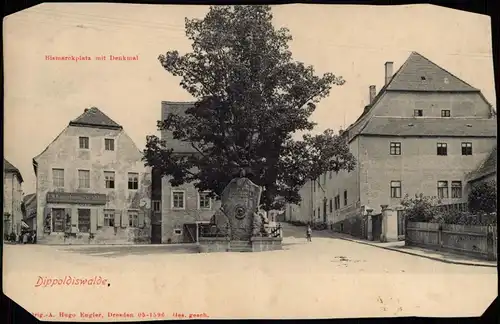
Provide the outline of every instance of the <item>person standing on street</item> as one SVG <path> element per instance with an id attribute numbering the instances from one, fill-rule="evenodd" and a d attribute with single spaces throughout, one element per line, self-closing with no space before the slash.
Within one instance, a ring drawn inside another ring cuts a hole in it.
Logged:
<path id="1" fill-rule="evenodd" d="M 312 242 L 311 235 L 312 237 L 312 230 L 309 224 L 307 227 L 306 235 L 307 239 L 308 242 Z"/>

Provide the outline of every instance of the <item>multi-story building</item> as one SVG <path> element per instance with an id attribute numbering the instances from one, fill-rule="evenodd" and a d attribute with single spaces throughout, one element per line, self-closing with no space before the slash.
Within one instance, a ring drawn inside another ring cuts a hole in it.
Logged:
<path id="1" fill-rule="evenodd" d="M 36 204 L 37 200 L 36 198 L 36 194 L 28 194 L 23 197 L 23 204 L 24 208 L 23 213 L 23 219 L 27 226 L 28 226 L 29 230 L 33 230 L 36 231 L 36 219 L 37 211 Z"/>
<path id="2" fill-rule="evenodd" d="M 155 222 L 153 228 L 154 240 L 163 243 L 197 242 L 198 238 L 198 223 L 207 223 L 214 214 L 216 209 L 220 207 L 220 202 L 208 197 L 208 193 L 204 192 L 199 192 L 192 183 L 187 183 L 181 186 L 176 187 L 172 187 L 169 181 L 169 177 L 154 176 L 153 183 L 153 191 L 155 198 L 153 201 L 154 208 Z M 195 150 L 190 143 L 185 142 L 174 139 L 172 132 L 163 130 L 161 134 L 161 139 L 164 140 L 168 148 L 172 148 L 176 154 L 196 154 Z M 166 119 L 168 114 L 182 114 L 195 103 L 189 102 L 172 102 L 162 101 L 161 116 L 162 120 Z M 161 241 L 158 236 L 161 231 Z"/>
<path id="3" fill-rule="evenodd" d="M 151 230 L 150 214 L 151 204 L 151 169 L 144 166 L 141 152 L 119 124 L 112 120 L 97 108 L 84 109 L 84 113 L 71 122 L 44 151 L 33 159 L 36 181 L 37 235 L 39 243 L 121 243 L 150 242 Z"/>
<path id="4" fill-rule="evenodd" d="M 329 172 L 318 179 L 308 182 L 301 191 L 302 203 L 298 206 L 286 206 L 287 218 L 309 222 L 329 222 L 335 229 L 364 237 L 363 217 L 369 209 L 375 215 L 381 213 L 382 206 L 386 205 L 394 211 L 402 208 L 401 201 L 405 195 L 422 194 L 426 196 L 436 196 L 445 204 L 465 202 L 467 190 L 467 175 L 478 167 L 491 152 L 496 143 L 496 122 L 493 109 L 479 90 L 473 87 L 414 51 L 395 74 L 392 61 L 385 63 L 385 84 L 377 95 L 374 85 L 369 87 L 370 104 L 366 106 L 360 117 L 341 134 L 348 143 L 350 150 L 357 160 L 357 167 L 351 172 Z M 397 227 L 388 230 L 393 233 L 404 234 L 401 215 L 397 221 L 391 221 L 389 226 Z"/>
<path id="5" fill-rule="evenodd" d="M 22 187 L 23 179 L 19 170 L 4 158 L 4 182 L 3 180 L 4 188 L 3 192 L 4 228 L 4 234 L 9 234 L 14 233 L 21 234 L 22 210 L 21 208 L 23 196 Z"/>

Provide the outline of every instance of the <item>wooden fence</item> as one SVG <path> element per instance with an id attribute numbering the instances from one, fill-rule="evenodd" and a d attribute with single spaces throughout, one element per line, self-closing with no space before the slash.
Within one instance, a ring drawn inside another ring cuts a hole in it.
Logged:
<path id="1" fill-rule="evenodd" d="M 408 222 L 406 227 L 405 244 L 408 245 L 420 246 L 426 248 L 455 252 L 466 255 L 493 260 L 497 260 L 497 230 L 496 226 L 481 226 L 459 225 L 430 223 L 414 222 Z"/>

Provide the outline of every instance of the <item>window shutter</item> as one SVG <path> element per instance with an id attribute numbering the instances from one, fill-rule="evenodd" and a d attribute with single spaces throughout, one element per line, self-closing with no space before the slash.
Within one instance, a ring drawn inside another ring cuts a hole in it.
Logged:
<path id="1" fill-rule="evenodd" d="M 128 227 L 129 220 L 128 217 L 128 213 L 124 213 L 126 212 L 122 213 L 121 218 L 121 227 L 125 228 Z"/>
<path id="2" fill-rule="evenodd" d="M 139 210 L 138 215 L 138 226 L 139 228 L 143 228 L 145 224 L 145 212 L 143 210 Z"/>
<path id="3" fill-rule="evenodd" d="M 98 209 L 97 212 L 97 227 L 103 227 L 104 225 L 104 211 L 100 209 Z"/>
<path id="4" fill-rule="evenodd" d="M 91 209 L 90 212 L 90 232 L 92 233 L 96 233 L 97 229 L 97 216 L 98 210 L 96 209 Z"/>
<path id="5" fill-rule="evenodd" d="M 121 217 L 121 211 L 117 210 L 114 215 L 115 216 L 114 220 L 115 218 L 114 225 L 116 227 L 120 227 Z"/>

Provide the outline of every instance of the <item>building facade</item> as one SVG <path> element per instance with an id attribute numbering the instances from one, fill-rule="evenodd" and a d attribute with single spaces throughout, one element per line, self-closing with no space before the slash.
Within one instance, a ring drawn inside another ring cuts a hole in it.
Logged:
<path id="1" fill-rule="evenodd" d="M 466 177 L 489 155 L 496 143 L 496 121 L 493 117 L 493 109 L 479 90 L 466 83 L 421 55 L 413 52 L 397 72 L 393 74 L 393 62 L 385 63 L 385 84 L 377 95 L 374 85 L 369 87 L 370 104 L 366 106 L 361 116 L 342 133 L 357 161 L 356 168 L 350 172 L 328 172 L 318 179 L 309 182 L 302 192 L 301 213 L 286 218 L 299 217 L 303 221 L 327 222 L 335 229 L 358 236 L 366 236 L 364 217 L 369 210 L 375 215 L 382 213 L 382 206 L 386 206 L 391 215 L 400 215 L 397 221 L 390 222 L 398 229 L 390 229 L 392 233 L 404 234 L 401 213 L 396 212 L 402 209 L 401 202 L 405 195 L 413 196 L 419 194 L 438 197 L 445 204 L 465 202 L 468 183 Z M 288 213 L 292 210 L 298 206 L 287 206 Z"/>
<path id="2" fill-rule="evenodd" d="M 17 168 L 4 158 L 3 202 L 4 218 L 4 235 L 13 233 L 17 234 L 21 234 L 21 224 L 23 216 L 21 207 L 23 198 L 22 186 L 23 180 L 21 173 Z"/>
<path id="3" fill-rule="evenodd" d="M 27 229 L 31 231 L 36 231 L 36 217 L 37 213 L 36 202 L 37 204 L 36 194 L 28 194 L 23 197 L 23 219 L 25 223 L 28 227 Z"/>
<path id="4" fill-rule="evenodd" d="M 163 177 L 155 176 L 153 183 L 155 195 L 155 210 L 162 210 L 155 213 L 157 215 L 155 227 L 152 232 L 157 233 L 161 232 L 161 240 L 155 235 L 154 239 L 163 243 L 190 243 L 197 242 L 199 233 L 197 231 L 199 223 L 208 223 L 215 212 L 220 206 L 220 201 L 209 198 L 207 192 L 199 192 L 191 182 L 177 187 L 172 187 L 169 181 L 169 177 Z M 196 152 L 189 143 L 173 139 L 173 134 L 169 131 L 163 130 L 161 134 L 161 139 L 165 141 L 167 147 L 173 149 L 176 154 L 196 154 Z M 194 105 L 192 102 L 174 102 L 162 101 L 161 116 L 162 120 L 166 119 L 168 114 L 181 114 Z M 161 225 L 157 219 L 161 214 Z"/>
<path id="5" fill-rule="evenodd" d="M 36 197 L 37 219 L 36 224 L 38 243 L 122 244 L 149 243 L 151 236 L 151 170 L 143 164 L 142 153 L 120 126 L 97 108 L 92 107 L 70 123 L 45 150 L 33 159 L 33 163 L 36 176 Z"/>

